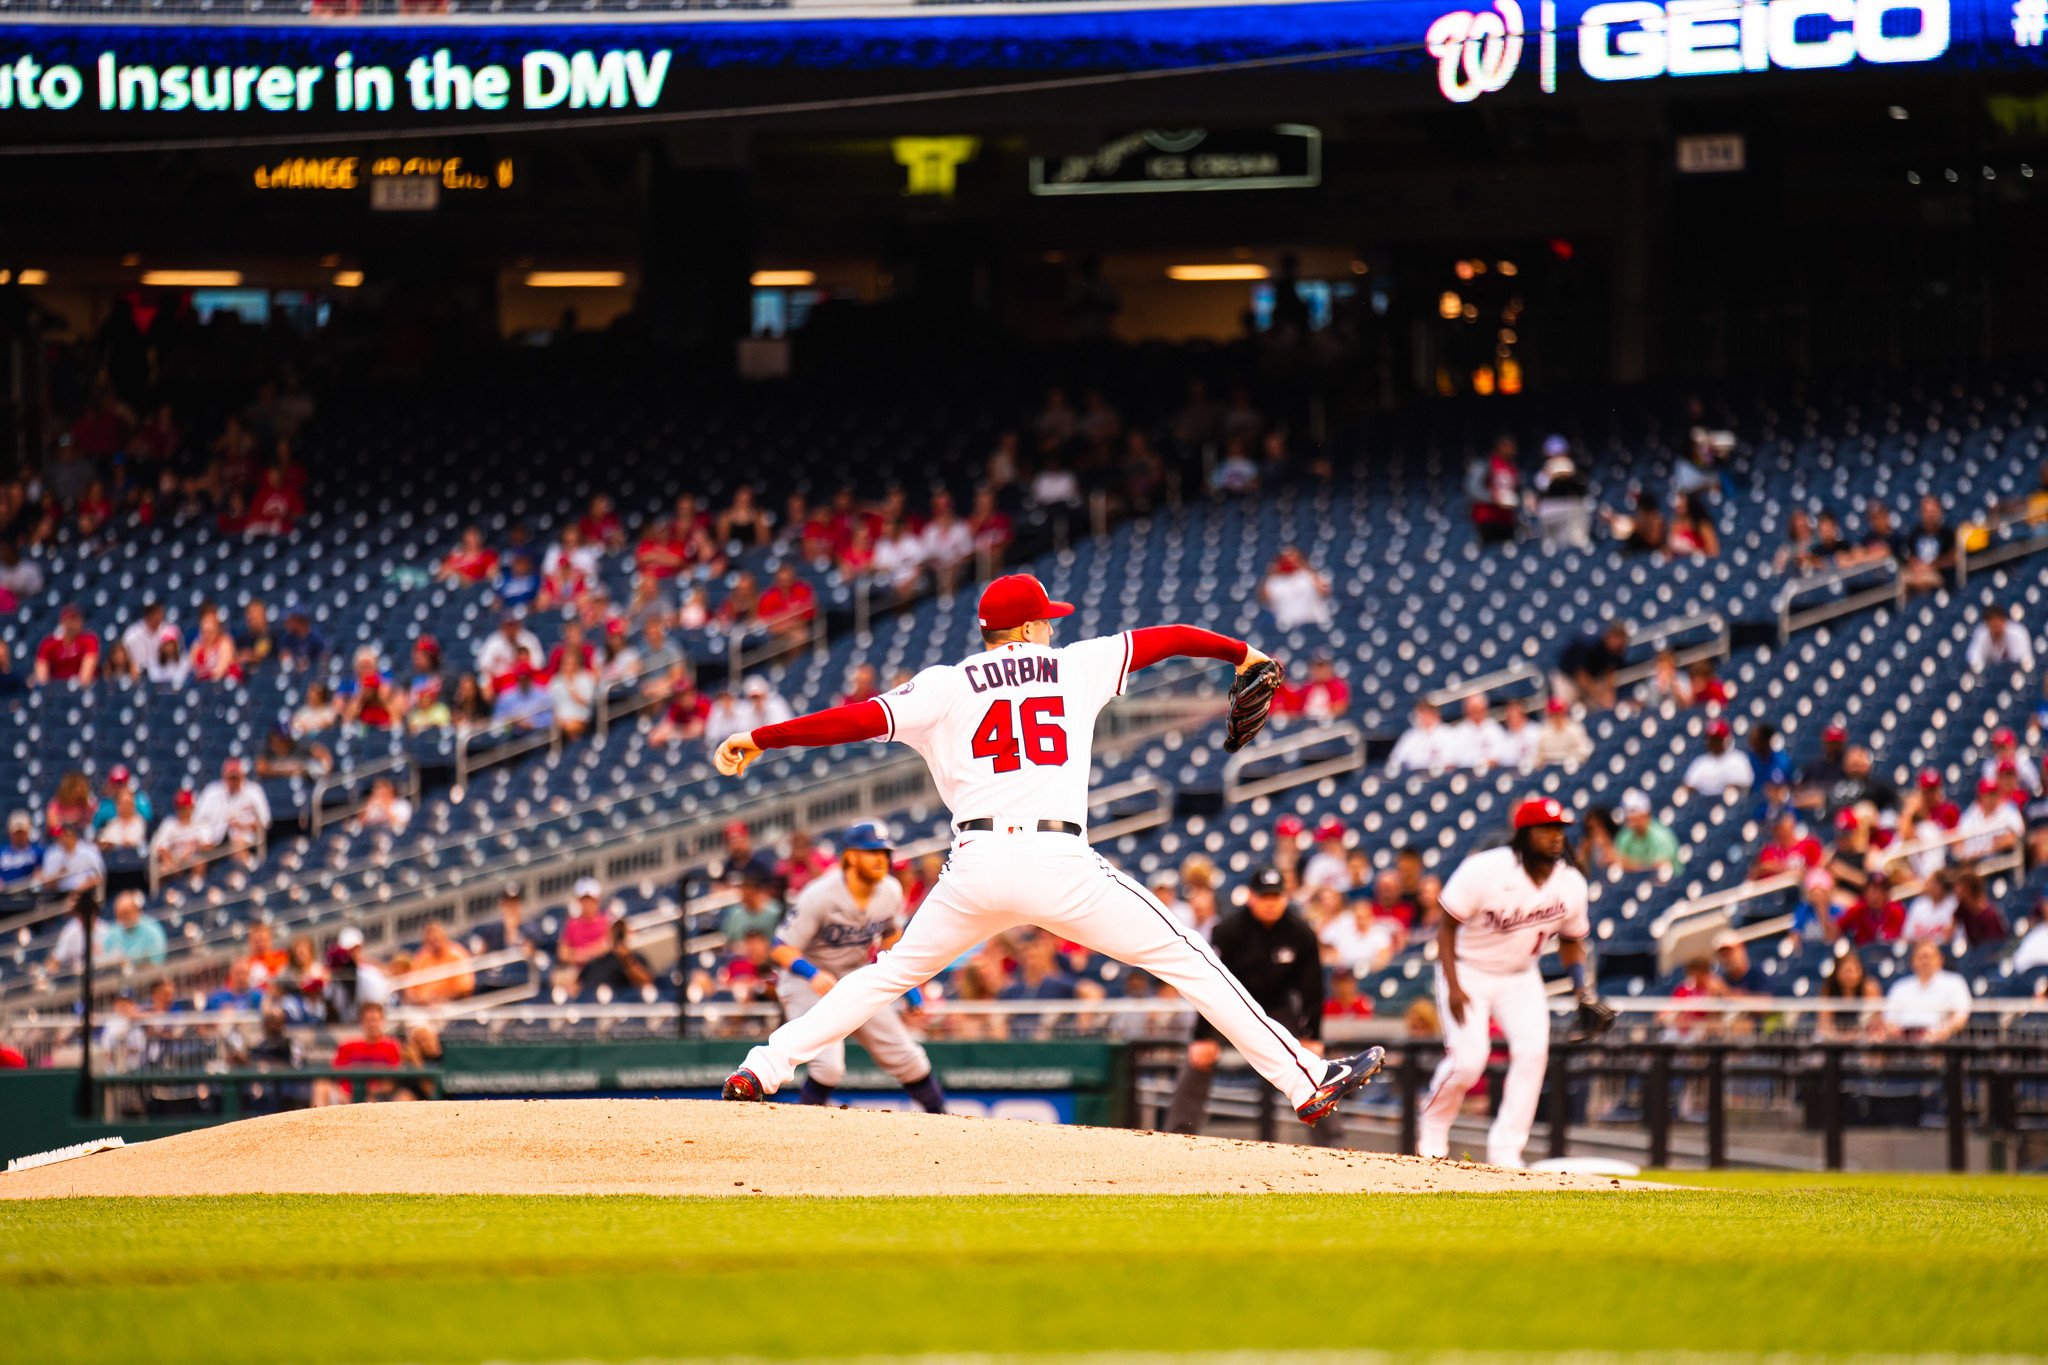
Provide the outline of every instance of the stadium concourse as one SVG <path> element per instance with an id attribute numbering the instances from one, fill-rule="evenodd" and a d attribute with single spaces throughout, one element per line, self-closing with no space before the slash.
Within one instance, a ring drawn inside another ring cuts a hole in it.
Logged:
<path id="1" fill-rule="evenodd" d="M 1102 845 L 1205 929 L 1258 864 L 1279 865 L 1324 941 L 1331 1013 L 1403 1015 L 1425 1032 L 1436 880 L 1529 790 L 1558 794 L 1582 821 L 1603 987 L 1617 994 L 1816 996 L 1847 989 L 1838 965 L 1854 956 L 1873 994 L 1912 981 L 1911 945 L 1937 943 L 1975 997 L 2038 997 L 2048 973 L 2030 846 L 2041 829 L 2042 693 L 2027 635 L 2042 618 L 2043 567 L 2028 556 L 2047 479 L 2041 380 L 1935 391 L 1753 397 L 1712 410 L 1671 395 L 1610 396 L 1466 451 L 1449 416 L 1315 443 L 1235 355 L 1152 351 L 1082 364 L 1041 356 L 1029 385 L 979 404 L 882 393 L 702 392 L 658 404 L 627 381 L 551 384 L 544 357 L 469 399 L 306 394 L 289 357 L 260 357 L 227 382 L 139 414 L 109 388 L 84 386 L 60 455 L 4 497 L 1 786 L 11 807 L 0 1009 L 19 1020 L 65 1017 L 85 947 L 60 898 L 97 884 L 114 904 L 93 944 L 116 1009 L 102 1044 L 127 1067 L 171 1069 L 213 1056 L 199 1011 L 263 1012 L 352 1034 L 369 999 L 444 1010 L 470 999 L 648 1004 L 642 1027 L 671 1030 L 674 1006 L 761 1002 L 766 943 L 785 896 L 829 863 L 834 827 L 725 832 L 695 860 L 717 891 L 690 899 L 626 872 L 544 901 L 528 863 L 665 829 L 724 829 L 733 795 L 710 771 L 708 743 L 764 718 L 872 694 L 968 645 L 973 581 L 1020 562 L 1080 607 L 1066 639 L 1177 619 L 1247 637 L 1291 663 L 1291 687 L 1262 746 L 1229 763 L 1207 721 L 1136 728 L 1104 742 L 1097 785 L 1157 809 Z M 936 984 L 939 1001 L 1156 998 L 1159 988 L 1074 948 L 1022 938 L 990 944 Z M 752 809 L 864 768 L 868 753 L 769 758 L 744 785 Z M 1674 908 L 1721 892 L 1735 905 L 1702 961 L 1673 961 L 1657 929 Z M 940 847 L 945 826 L 921 790 L 877 815 L 914 851 Z M 939 1013 L 942 1036 L 1034 1036 L 1037 1017 Z M 366 942 L 353 922 L 465 887 L 458 913 L 416 913 Z M 1946 1031 L 1874 1003 L 1843 1027 L 1899 1037 Z M 657 969 L 641 951 L 687 915 L 687 952 Z M 431 1057 L 434 1031 L 414 1026 L 371 1047 Z M 935 874 L 931 857 L 905 857 L 913 903 Z M 44 1056 L 64 1041 L 60 1025 L 18 1037 Z M 769 1020 L 740 1009 L 712 1027 L 749 1033 Z M 1964 577 L 1958 547 L 2004 563 Z M 1129 1028 L 1178 1034 L 1169 1010 Z"/>

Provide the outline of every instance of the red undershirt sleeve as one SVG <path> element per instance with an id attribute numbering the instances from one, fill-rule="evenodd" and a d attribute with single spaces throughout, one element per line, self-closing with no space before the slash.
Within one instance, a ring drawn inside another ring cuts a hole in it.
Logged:
<path id="1" fill-rule="evenodd" d="M 869 700 L 836 707 L 755 729 L 752 733 L 753 741 L 764 749 L 791 747 L 817 747 L 880 738 L 890 731 L 887 714 L 879 701 Z"/>
<path id="2" fill-rule="evenodd" d="M 1200 628 L 1180 624 L 1136 628 L 1130 632 L 1131 646 L 1130 670 L 1135 671 L 1174 657 L 1210 658 L 1237 665 L 1243 662 L 1249 649 L 1246 642 Z"/>

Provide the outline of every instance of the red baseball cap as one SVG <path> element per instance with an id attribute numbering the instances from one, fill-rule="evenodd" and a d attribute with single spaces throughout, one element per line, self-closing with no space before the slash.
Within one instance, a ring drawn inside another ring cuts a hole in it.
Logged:
<path id="1" fill-rule="evenodd" d="M 1998 782 L 1991 778 L 1982 778 L 1978 784 L 1977 790 L 1979 795 L 1996 794 L 1999 790 Z"/>
<path id="2" fill-rule="evenodd" d="M 1840 743 L 1846 741 L 1847 735 L 1845 727 L 1840 724 L 1830 724 L 1823 731 L 1822 738 L 1824 742 Z"/>
<path id="3" fill-rule="evenodd" d="M 188 808 L 194 805 L 195 798 L 193 792 L 188 789 L 179 791 L 174 798 L 176 805 L 181 808 Z"/>
<path id="4" fill-rule="evenodd" d="M 1853 808 L 1843 808 L 1835 818 L 1835 823 L 1838 830 L 1845 832 L 1857 828 L 1861 821 Z"/>
<path id="5" fill-rule="evenodd" d="M 1335 816 L 1329 816 L 1320 821 L 1316 828 L 1314 837 L 1317 842 L 1341 839 L 1345 833 L 1345 827 L 1342 821 Z"/>
<path id="6" fill-rule="evenodd" d="M 115 786 L 125 786 L 131 781 L 131 772 L 124 764 L 116 764 L 108 773 L 108 784 Z"/>
<path id="7" fill-rule="evenodd" d="M 2018 770 L 2016 760 L 2010 756 L 1998 760 L 1996 767 L 1996 773 L 2001 776 L 2011 774 L 2016 774 Z"/>
<path id="8" fill-rule="evenodd" d="M 1013 629 L 1035 620 L 1048 620 L 1067 616 L 1075 610 L 1071 603 L 1051 600 L 1041 582 L 1031 574 L 1012 574 L 997 578 L 984 589 L 979 600 L 977 612 L 980 628 L 991 630 Z"/>
<path id="9" fill-rule="evenodd" d="M 232 774 L 240 774 L 244 772 L 244 766 L 241 759 L 237 757 L 230 757 L 223 761 L 222 770 L 223 775 Z"/>
<path id="10" fill-rule="evenodd" d="M 1274 829 L 1275 836 L 1281 838 L 1297 838 L 1306 831 L 1305 821 L 1295 815 L 1289 814 L 1281 817 L 1276 823 Z"/>
<path id="11" fill-rule="evenodd" d="M 1715 719 L 1708 724 L 1706 732 L 1709 736 L 1722 737 L 1727 737 L 1732 733 L 1731 728 L 1725 720 Z"/>
<path id="12" fill-rule="evenodd" d="M 1543 797 L 1524 800 L 1515 808 L 1512 823 L 1516 831 L 1531 827 L 1546 825 L 1568 825 L 1572 823 L 1571 815 L 1556 798 Z"/>
<path id="13" fill-rule="evenodd" d="M 1546 714 L 1564 714 L 1568 709 L 1567 704 L 1562 699 L 1554 697 L 1546 702 Z"/>
<path id="14" fill-rule="evenodd" d="M 2014 731 L 2008 728 L 2000 728 L 1993 736 L 1993 744 L 1998 747 L 2015 747 L 2017 743 L 2017 738 Z"/>
<path id="15" fill-rule="evenodd" d="M 1922 770 L 1918 776 L 1918 785 L 1923 789 L 1933 789 L 1942 786 L 1942 777 L 1937 770 L 1931 768 Z"/>

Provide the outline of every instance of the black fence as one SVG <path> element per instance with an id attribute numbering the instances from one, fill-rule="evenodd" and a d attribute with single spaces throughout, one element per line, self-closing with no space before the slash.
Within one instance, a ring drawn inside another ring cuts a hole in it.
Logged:
<path id="1" fill-rule="evenodd" d="M 2031 1142 L 2048 1141 L 2048 1042 L 1967 1040 L 1930 1044 L 1824 1041 L 1554 1041 L 1528 1159 L 1572 1157 L 1625 1140 L 1642 1151 L 1642 1165 L 1664 1167 L 1675 1159 L 1674 1134 L 1699 1134 L 1701 1142 L 1685 1155 L 1710 1169 L 1730 1165 L 1730 1131 L 1819 1135 L 1821 1164 L 1828 1170 L 1843 1170 L 1848 1133 L 1889 1129 L 1940 1133 L 1947 1168 L 1968 1170 L 1973 1136 L 1993 1142 L 1992 1164 L 2024 1167 Z M 1389 1123 L 1398 1151 L 1415 1151 L 1420 1108 L 1443 1049 L 1432 1041 L 1390 1046 L 1386 1075 L 1348 1113 Z M 1145 1045 L 1138 1050 L 1128 1111 L 1141 1126 L 1160 1116 L 1159 1097 L 1185 1055 L 1179 1046 Z M 1221 1094 L 1211 1114 L 1253 1124 L 1259 1138 L 1272 1141 L 1293 1121 L 1277 1091 L 1260 1083 L 1247 1099 Z M 1498 1057 L 1488 1066 L 1486 1095 L 1498 1098 L 1507 1063 Z"/>

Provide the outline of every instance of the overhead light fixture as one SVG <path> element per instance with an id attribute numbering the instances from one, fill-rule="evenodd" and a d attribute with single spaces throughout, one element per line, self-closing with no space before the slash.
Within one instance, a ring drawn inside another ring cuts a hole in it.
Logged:
<path id="1" fill-rule="evenodd" d="M 535 270 L 527 272 L 524 283 L 531 288 L 616 288 L 625 286 L 626 274 L 620 271 L 582 270 Z"/>
<path id="2" fill-rule="evenodd" d="M 333 284 L 337 287 L 350 289 L 359 287 L 363 284 L 364 278 L 363 272 L 359 270 L 340 270 L 333 275 Z"/>
<path id="3" fill-rule="evenodd" d="M 1446 320 L 1455 320 L 1461 316 L 1465 302 L 1456 291 L 1446 290 L 1439 296 L 1439 316 Z"/>
<path id="4" fill-rule="evenodd" d="M 759 288 L 786 287 L 807 287 L 816 284 L 816 275 L 813 271 L 792 269 L 788 270 L 757 270 L 750 275 L 750 285 Z"/>
<path id="5" fill-rule="evenodd" d="M 18 284 L 25 286 L 38 286 L 48 284 L 48 272 L 42 269 L 32 268 L 25 268 L 20 271 L 16 278 Z"/>
<path id="6" fill-rule="evenodd" d="M 1222 263 L 1177 265 L 1168 267 L 1167 274 L 1170 279 L 1187 282 L 1260 281 L 1270 278 L 1270 271 L 1265 265 L 1254 263 Z"/>
<path id="7" fill-rule="evenodd" d="M 230 288 L 240 286 L 244 278 L 242 272 L 231 270 L 170 270 L 146 270 L 141 277 L 141 283 L 151 287 L 192 288 L 213 287 Z"/>
<path id="8" fill-rule="evenodd" d="M 13 272 L 8 269 L 0 268 L 0 286 L 6 285 L 12 282 Z"/>
<path id="9" fill-rule="evenodd" d="M 1888 117 L 1895 121 L 1905 121 L 1910 117 L 1909 112 L 1905 107 L 1895 104 L 1888 107 Z"/>

